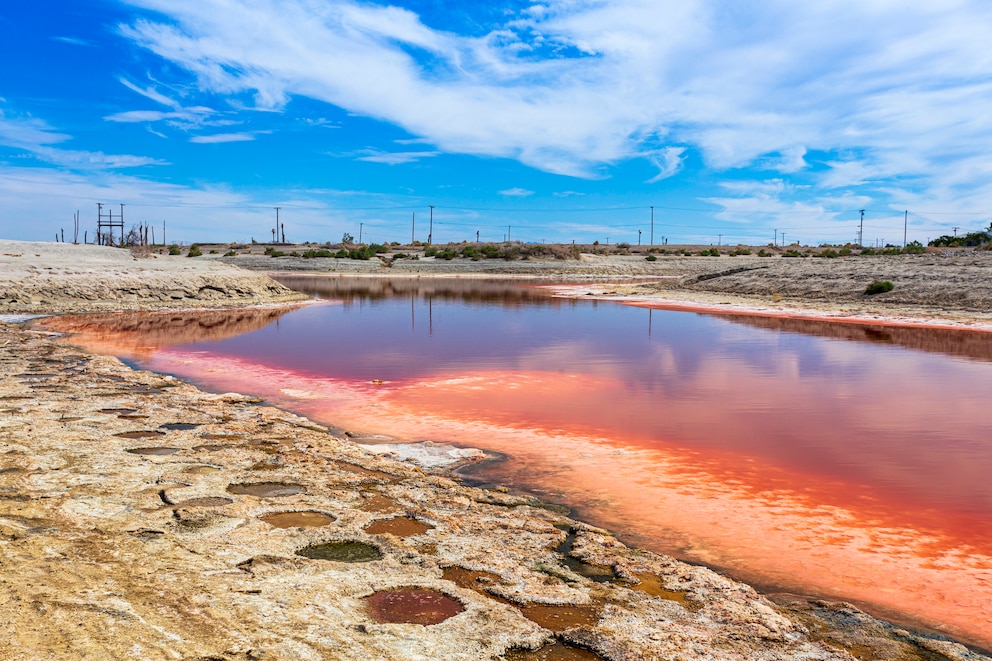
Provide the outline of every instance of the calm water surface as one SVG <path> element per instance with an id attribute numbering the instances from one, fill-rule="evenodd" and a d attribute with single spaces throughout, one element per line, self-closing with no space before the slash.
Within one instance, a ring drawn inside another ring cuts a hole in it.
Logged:
<path id="1" fill-rule="evenodd" d="M 335 426 L 394 436 L 404 441 L 435 440 L 488 449 L 508 457 L 476 468 L 473 478 L 535 493 L 573 507 L 583 519 L 613 530 L 630 543 L 714 566 L 763 587 L 856 601 L 885 616 L 916 622 L 987 648 L 992 647 L 992 419 L 992 335 L 973 332 L 874 327 L 752 317 L 707 315 L 556 298 L 537 288 L 488 281 L 295 277 L 283 281 L 327 301 L 299 309 L 190 314 L 116 315 L 51 322 L 81 333 L 75 340 L 87 347 L 129 357 L 145 368 L 179 374 L 211 389 L 244 391 Z"/>

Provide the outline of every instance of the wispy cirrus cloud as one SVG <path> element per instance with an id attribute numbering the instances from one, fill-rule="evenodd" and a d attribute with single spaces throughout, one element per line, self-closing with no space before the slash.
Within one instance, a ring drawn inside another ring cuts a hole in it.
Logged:
<path id="1" fill-rule="evenodd" d="M 394 165 L 405 164 L 415 162 L 440 155 L 439 151 L 411 151 L 387 152 L 376 150 L 365 150 L 356 159 L 361 161 Z"/>
<path id="2" fill-rule="evenodd" d="M 532 196 L 534 191 L 518 187 L 514 187 L 512 188 L 498 191 L 499 195 L 506 197 L 515 197 L 522 198 Z"/>
<path id="3" fill-rule="evenodd" d="M 232 133 L 223 133 L 193 136 L 188 140 L 192 143 L 201 144 L 210 144 L 252 141 L 256 139 L 256 134 L 265 132 L 234 132 Z"/>
<path id="4" fill-rule="evenodd" d="M 72 150 L 57 146 L 72 139 L 70 135 L 58 131 L 43 121 L 32 117 L 11 116 L 0 108 L 0 145 L 24 151 L 43 162 L 76 170 L 101 170 L 129 168 L 151 165 L 165 165 L 165 161 L 147 157 L 122 154 L 109 154 L 99 151 Z"/>

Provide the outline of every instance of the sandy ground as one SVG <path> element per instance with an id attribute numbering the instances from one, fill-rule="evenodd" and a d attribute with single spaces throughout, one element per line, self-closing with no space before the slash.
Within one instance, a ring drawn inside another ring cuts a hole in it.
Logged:
<path id="1" fill-rule="evenodd" d="M 48 333 L 0 321 L 0 619 L 9 624 L 0 643 L 0 659 L 538 659 L 525 651 L 574 645 L 564 658 L 639 659 L 986 659 L 955 643 L 880 623 L 849 605 L 801 601 L 774 605 L 750 588 L 702 568 L 623 546 L 610 534 L 570 519 L 555 507 L 502 492 L 464 487 L 435 465 L 449 449 L 420 449 L 407 461 L 375 454 L 319 425 L 235 394 L 211 395 L 168 377 L 132 370 L 119 361 L 70 348 Z M 135 259 L 125 251 L 90 246 L 2 243 L 0 314 L 280 303 L 297 299 L 268 278 L 203 259 Z M 391 623 L 373 607 L 374 595 L 399 588 L 419 588 L 455 601 L 457 613 L 435 624 Z M 379 558 L 359 563 L 303 558 L 301 549 L 330 541 L 372 546 Z M 261 518 L 286 511 L 324 514 L 323 523 L 278 527 Z"/>

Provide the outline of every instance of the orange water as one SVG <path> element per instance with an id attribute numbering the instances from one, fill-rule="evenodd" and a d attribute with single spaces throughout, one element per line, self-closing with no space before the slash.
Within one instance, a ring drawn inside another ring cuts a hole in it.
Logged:
<path id="1" fill-rule="evenodd" d="M 258 330 L 257 319 L 243 335 L 235 322 L 222 340 L 212 320 L 210 343 L 185 336 L 183 346 L 141 342 L 140 366 L 185 376 L 210 389 L 247 392 L 339 428 L 393 436 L 402 441 L 434 440 L 484 448 L 507 457 L 476 469 L 474 478 L 532 492 L 573 507 L 582 518 L 612 530 L 633 544 L 715 566 L 764 587 L 855 601 L 881 614 L 914 622 L 984 647 L 992 647 L 992 422 L 986 408 L 992 388 L 992 335 L 882 328 L 853 329 L 806 322 L 799 326 L 616 306 L 553 302 L 532 292 L 494 299 L 441 289 L 407 291 L 408 283 L 381 295 L 342 294 L 345 305 L 319 306 L 288 313 Z M 77 342 L 106 351 L 137 345 L 119 323 L 87 325 L 76 319 Z"/>

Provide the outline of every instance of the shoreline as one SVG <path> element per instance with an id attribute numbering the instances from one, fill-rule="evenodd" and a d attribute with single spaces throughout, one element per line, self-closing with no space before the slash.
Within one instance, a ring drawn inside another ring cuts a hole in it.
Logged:
<path id="1" fill-rule="evenodd" d="M 214 477 L 207 487 L 168 464 L 177 459 L 183 471 L 198 465 L 232 464 L 226 480 L 256 481 L 273 476 L 307 480 L 326 479 L 327 465 L 334 464 L 333 491 L 368 488 L 399 503 L 397 513 L 437 525 L 421 549 L 393 536 L 371 538 L 388 556 L 382 569 L 403 574 L 409 583 L 431 587 L 456 597 L 471 615 L 463 634 L 445 624 L 415 630 L 436 652 L 459 636 L 468 636 L 476 656 L 452 656 L 447 658 L 497 658 L 511 648 L 533 648 L 559 640 L 592 650 L 611 660 L 643 658 L 648 649 L 660 654 L 729 648 L 734 658 L 752 658 L 759 650 L 763 658 L 849 658 L 842 649 L 865 645 L 879 653 L 900 647 L 899 658 L 917 648 L 950 659 L 984 659 L 960 645 L 887 625 L 845 604 L 808 602 L 780 612 L 746 586 L 701 568 L 622 546 L 610 533 L 572 520 L 522 497 L 462 486 L 450 478 L 431 475 L 406 463 L 370 455 L 348 440 L 333 437 L 326 428 L 280 410 L 263 407 L 240 395 L 211 395 L 171 378 L 132 370 L 119 361 L 69 349 L 45 334 L 0 322 L 6 413 L 12 417 L 2 430 L 32 431 L 12 450 L 10 434 L 3 436 L 5 474 L 22 476 L 4 501 L 42 515 L 0 512 L 0 532 L 5 540 L 3 565 L 39 567 L 49 561 L 8 552 L 27 540 L 33 548 L 52 533 L 34 531 L 25 519 L 36 519 L 70 534 L 72 544 L 93 554 L 100 543 L 140 563 L 145 553 L 132 544 L 134 535 L 170 545 L 170 554 L 194 541 L 197 555 L 209 557 L 207 575 L 248 574 L 257 585 L 269 609 L 282 598 L 298 605 L 299 613 L 289 618 L 328 617 L 290 595 L 284 570 L 304 575 L 310 586 L 329 572 L 348 585 L 339 598 L 360 608 L 361 594 L 396 583 L 371 567 L 349 578 L 347 570 L 320 568 L 294 557 L 281 532 L 258 527 L 257 516 L 265 509 L 305 508 L 331 510 L 343 524 L 331 534 L 302 528 L 286 535 L 300 543 L 326 537 L 371 539 L 360 525 L 381 517 L 361 507 L 378 496 L 365 496 L 350 505 L 344 495 L 334 495 L 331 505 L 309 492 L 292 500 L 232 498 Z M 141 445 L 114 435 L 116 428 L 152 427 L 152 423 L 85 411 L 105 402 L 124 409 L 138 402 L 152 410 L 151 421 L 182 417 L 191 411 L 207 412 L 213 421 L 202 424 L 222 437 L 231 425 L 239 439 L 224 451 L 231 458 L 221 463 L 197 453 L 198 431 L 167 431 L 162 435 L 180 448 L 169 455 L 143 455 L 114 468 L 126 445 Z M 125 614 L 141 610 L 127 599 L 128 588 L 110 599 L 129 603 L 108 616 L 105 597 L 41 598 L 58 620 L 88 613 L 79 649 L 117 649 L 98 631 L 111 619 L 144 645 L 151 659 L 169 648 L 169 639 L 133 623 L 149 616 L 142 611 L 137 620 Z M 578 606 L 601 603 L 600 620 L 556 631 L 515 615 L 512 609 L 549 601 Z M 399 641 L 411 625 L 383 625 L 353 617 L 337 620 L 350 646 L 391 659 L 408 657 L 369 638 Z M 571 555 L 594 566 L 611 566 L 617 581 L 606 590 L 566 569 L 552 567 L 562 560 L 548 555 L 548 542 L 561 539 L 564 524 L 578 537 Z M 479 584 L 460 585 L 438 576 L 445 565 L 493 570 L 510 584 L 479 592 Z M 234 627 L 229 614 L 244 612 L 244 603 L 228 600 L 226 606 L 210 607 L 210 617 L 219 619 L 242 654 L 252 636 L 246 623 Z M 19 632 L 7 649 L 8 658 L 47 658 L 32 655 L 49 647 L 64 635 L 44 628 L 38 635 L 51 640 L 29 639 Z M 6 583 L 6 615 L 11 623 L 24 622 L 23 596 L 38 594 L 26 580 Z M 148 493 L 127 504 L 120 494 L 102 494 L 88 473 L 128 484 L 145 484 Z M 126 574 L 119 560 L 110 561 L 111 580 L 148 589 L 147 580 Z M 483 548 L 494 524 L 511 557 L 497 557 Z M 483 613 L 506 629 L 490 630 L 488 643 L 470 633 Z M 294 438 L 260 443 L 272 426 L 290 425 Z M 184 641 L 186 651 L 220 650 L 223 645 L 203 639 Z M 73 478 L 59 485 L 63 475 L 34 479 L 66 460 Z M 187 589 L 193 579 L 172 565 L 160 568 Z M 668 586 L 661 598 L 636 588 L 647 580 Z M 199 498 L 221 498 L 234 502 L 209 506 L 181 506 Z M 96 464 L 78 451 L 81 433 L 86 447 L 100 447 Z M 71 504 L 78 500 L 98 505 L 99 515 L 87 515 Z M 43 365 L 69 366 L 66 376 L 45 376 Z M 274 645 L 267 650 L 277 658 L 292 658 L 291 648 Z M 289 630 L 279 631 L 255 623 L 271 639 L 286 639 Z M 512 517 L 522 528 L 505 529 L 507 508 L 525 517 Z M 463 553 L 460 559 L 437 556 L 446 544 Z M 135 517 L 151 515 L 158 525 L 135 528 Z M 298 644 L 322 650 L 320 637 L 307 636 Z M 175 614 L 185 621 L 190 615 L 174 601 Z M 510 598 L 509 613 L 492 595 Z M 677 587 L 683 602 L 671 601 L 671 587 Z M 82 585 L 69 582 L 69 592 L 79 596 Z M 79 574 L 70 559 L 68 578 Z M 552 563 L 536 571 L 531 562 Z M 424 489 L 438 494 L 425 502 Z M 247 573 L 234 559 L 250 563 Z M 250 529 L 252 539 L 245 539 L 240 529 Z M 189 592 L 203 594 L 204 582 Z M 252 467 L 272 461 L 275 467 Z M 323 472 L 312 471 L 323 460 Z M 230 593 L 230 584 L 216 586 Z M 398 475 L 403 488 L 393 486 Z M 478 549 L 464 556 L 465 547 Z M 58 418 L 44 418 L 61 410 Z"/>

